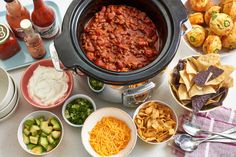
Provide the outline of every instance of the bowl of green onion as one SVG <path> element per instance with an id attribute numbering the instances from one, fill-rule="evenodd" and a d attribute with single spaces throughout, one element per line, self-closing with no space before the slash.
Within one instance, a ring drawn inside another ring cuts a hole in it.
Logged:
<path id="1" fill-rule="evenodd" d="M 95 103 L 89 96 L 81 94 L 77 94 L 72 96 L 66 100 L 62 108 L 62 115 L 65 121 L 70 125 L 74 127 L 82 127 L 84 122 L 90 114 L 96 110 L 96 106 Z"/>
<path id="2" fill-rule="evenodd" d="M 105 84 L 100 81 L 93 78 L 87 77 L 88 84 L 90 89 L 96 93 L 99 93 L 103 91 L 105 87 Z"/>

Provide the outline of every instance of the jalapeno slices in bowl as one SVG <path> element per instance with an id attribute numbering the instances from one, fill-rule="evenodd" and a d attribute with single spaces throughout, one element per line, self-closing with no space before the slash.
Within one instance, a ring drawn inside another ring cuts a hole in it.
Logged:
<path id="1" fill-rule="evenodd" d="M 96 110 L 96 107 L 94 102 L 91 98 L 87 96 L 82 94 L 78 94 L 71 97 L 64 103 L 62 110 L 62 114 L 65 121 L 70 125 L 74 127 L 81 127 L 86 119 L 90 114 Z"/>

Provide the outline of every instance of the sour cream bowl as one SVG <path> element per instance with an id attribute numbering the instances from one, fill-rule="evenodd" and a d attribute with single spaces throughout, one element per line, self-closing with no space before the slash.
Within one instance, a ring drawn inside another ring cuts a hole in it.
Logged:
<path id="1" fill-rule="evenodd" d="M 62 91 L 59 89 L 54 89 L 52 84 L 52 88 L 49 88 L 48 91 L 41 91 L 41 93 L 33 93 L 31 88 L 34 84 L 29 85 L 30 80 L 32 76 L 34 76 L 34 80 L 32 80 L 37 82 L 35 79 L 35 75 L 38 75 L 33 72 L 40 66 L 43 67 L 48 67 L 53 68 L 53 64 L 51 60 L 52 59 L 45 59 L 34 63 L 26 69 L 21 79 L 21 83 L 20 86 L 22 93 L 23 96 L 29 104 L 41 109 L 47 109 L 56 107 L 62 105 L 67 98 L 71 95 L 73 88 L 74 83 L 73 82 L 73 77 L 71 73 L 69 72 L 64 72 L 66 79 L 67 86 L 66 87 L 62 86 L 63 93 L 59 93 Z M 60 72 L 55 72 L 55 76 L 51 76 L 53 77 L 57 77 L 57 75 L 61 76 Z M 52 92 L 51 95 L 45 92 Z M 53 100 L 56 94 L 57 98 Z M 63 64 L 59 65 L 63 68 Z M 52 96 L 52 100 L 50 100 L 50 96 Z M 41 99 L 39 99 L 39 94 L 40 96 Z M 46 73 L 46 75 L 50 72 Z M 46 85 L 42 85 L 42 87 L 44 86 Z M 45 82 L 41 83 L 44 84 L 44 83 Z"/>

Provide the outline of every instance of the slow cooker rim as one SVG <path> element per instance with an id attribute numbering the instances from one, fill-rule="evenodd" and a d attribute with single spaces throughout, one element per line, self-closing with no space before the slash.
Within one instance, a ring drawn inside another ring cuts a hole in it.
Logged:
<path id="1" fill-rule="evenodd" d="M 171 43 L 171 38 L 170 38 L 172 29 L 169 27 L 171 27 L 170 20 L 168 13 L 163 9 L 156 4 L 157 6 L 161 11 L 163 15 L 164 20 L 165 19 L 168 31 L 167 32 L 167 38 L 165 43 L 159 56 L 152 62 L 146 66 L 140 69 L 127 72 L 116 72 L 107 70 L 100 67 L 96 65 L 88 59 L 86 55 L 85 54 L 83 49 L 78 41 L 79 40 L 76 33 L 74 32 L 78 32 L 78 24 L 83 12 L 88 5 L 88 4 L 92 2 L 94 0 L 88 0 L 83 2 L 79 5 L 77 7 L 75 10 L 74 15 L 73 17 L 77 17 L 78 18 L 73 18 L 71 22 L 72 24 L 70 25 L 75 25 L 75 27 L 72 27 L 70 31 L 71 35 L 73 40 L 72 39 L 73 44 L 76 48 L 77 53 L 81 58 L 81 59 L 92 67 L 99 70 L 100 71 L 111 74 L 115 75 L 118 73 L 122 75 L 130 75 L 142 72 L 143 71 L 147 70 L 156 65 L 158 61 L 159 61 L 164 57 L 167 55 L 168 49 L 168 45 L 172 44 Z M 156 2 L 154 1 L 153 1 L 154 3 Z"/>
<path id="2" fill-rule="evenodd" d="M 165 68 L 173 58 L 175 56 L 176 52 L 180 39 L 179 37 L 173 38 L 167 37 L 167 39 L 171 40 L 169 44 L 170 44 L 170 46 L 166 46 L 168 42 L 167 41 L 162 51 L 166 48 L 166 49 L 165 53 L 162 52 L 163 56 L 161 57 L 159 62 L 154 63 L 150 63 L 154 65 L 148 67 L 149 66 L 145 66 L 147 67 L 146 69 L 142 68 L 139 70 L 131 71 L 133 72 L 121 73 L 113 72 L 113 74 L 109 73 L 105 73 L 108 71 L 104 71 L 94 70 L 98 73 L 93 73 L 94 69 L 94 67 L 90 67 L 88 68 L 92 68 L 93 71 L 88 70 L 86 69 L 87 63 L 83 63 L 82 65 L 74 64 L 74 66 L 78 66 L 79 70 L 80 69 L 87 74 L 92 77 L 94 77 L 104 82 L 105 83 L 118 84 L 116 85 L 130 84 L 146 80 L 153 77 L 154 76 Z M 174 16 L 170 15 L 174 13 L 169 9 L 171 8 L 166 7 L 162 1 L 162 6 L 164 6 L 168 9 L 164 10 L 169 14 L 168 17 L 171 22 L 169 27 L 173 26 L 172 30 L 173 28 L 172 34 L 169 33 L 170 31 L 167 32 L 171 35 L 180 36 L 180 21 Z M 78 11 L 78 7 L 82 5 L 84 1 L 80 3 L 76 3 L 78 4 L 72 8 L 74 8 L 74 10 L 71 17 L 69 21 L 69 27 L 72 28 L 72 22 L 75 17 L 74 15 L 75 11 Z M 81 58 L 79 58 L 77 50 L 74 48 L 75 52 L 76 50 L 76 55 L 75 55 L 79 61 L 83 61 L 84 62 Z M 70 33 L 69 37 L 73 37 L 72 29 L 69 29 Z M 158 67 L 158 70 L 156 66 L 160 65 L 161 63 L 162 67 Z M 109 75 L 109 79 L 106 75 L 105 77 L 104 74 Z M 173 53 L 168 52 L 173 50 Z M 74 42 L 75 36 L 73 40 L 71 41 Z M 77 23 L 76 26 L 75 28 L 77 29 Z M 117 80 L 117 78 L 118 74 L 119 76 Z M 74 44 L 73 42 L 73 46 L 75 46 Z M 110 76 L 112 76 L 112 80 L 111 78 Z"/>

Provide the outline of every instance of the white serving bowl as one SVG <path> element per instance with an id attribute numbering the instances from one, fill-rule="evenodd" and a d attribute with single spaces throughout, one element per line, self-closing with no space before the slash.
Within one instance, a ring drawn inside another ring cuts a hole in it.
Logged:
<path id="1" fill-rule="evenodd" d="M 173 108 L 169 105 L 159 100 L 151 100 L 149 101 L 148 101 L 140 105 L 135 111 L 133 117 L 133 121 L 135 121 L 135 118 L 138 113 L 140 110 L 142 108 L 147 104 L 151 102 L 155 102 L 164 106 L 166 106 L 171 109 L 172 112 L 173 114 L 172 113 L 173 117 L 174 121 L 175 119 L 176 125 L 174 131 L 175 129 L 175 133 L 177 132 L 178 124 L 178 118 L 176 113 Z M 144 139 L 143 138 L 139 136 L 139 135 L 138 133 L 138 137 L 143 141 L 149 144 L 156 145 L 165 143 L 169 141 L 174 135 L 174 134 L 166 140 L 162 142 L 157 143 L 155 142 L 144 141 L 146 140 Z"/>
<path id="2" fill-rule="evenodd" d="M 96 90 L 91 86 L 90 81 L 91 78 L 89 77 L 87 77 L 87 82 L 89 87 L 93 92 L 98 93 L 102 92 L 104 90 L 105 86 L 105 84 L 103 84 L 103 86 L 100 90 Z"/>
<path id="3" fill-rule="evenodd" d="M 18 128 L 17 135 L 18 141 L 20 145 L 24 150 L 30 154 L 35 155 L 46 155 L 52 152 L 57 149 L 61 142 L 63 138 L 64 132 L 64 130 L 63 125 L 61 121 L 58 117 L 59 116 L 57 116 L 51 112 L 42 110 L 38 110 L 40 111 L 36 111 L 31 113 L 24 117 L 24 118 L 20 123 L 19 127 Z M 40 117 L 40 116 L 44 116 L 47 119 L 54 117 L 58 120 L 61 126 L 61 135 L 60 140 L 55 148 L 54 147 L 51 151 L 45 152 L 44 152 L 41 154 L 36 154 L 32 152 L 28 149 L 26 144 L 24 143 L 23 138 L 23 126 L 25 121 L 29 119 Z"/>
<path id="4" fill-rule="evenodd" d="M 90 144 L 89 139 L 90 139 L 90 135 L 89 132 L 94 128 L 98 121 L 100 121 L 103 117 L 107 117 L 111 116 L 121 120 L 125 122 L 130 129 L 131 131 L 131 137 L 129 142 L 127 146 L 117 154 L 109 157 L 125 157 L 129 155 L 135 146 L 137 139 L 137 132 L 136 127 L 129 114 L 122 110 L 117 108 L 107 107 L 109 108 L 103 108 L 96 111 L 91 114 L 86 120 L 82 129 L 81 135 L 82 139 L 82 144 L 83 142 L 84 147 L 91 156 L 96 157 L 100 157 L 100 155 L 96 153 Z"/>
<path id="5" fill-rule="evenodd" d="M 12 97 L 9 101 L 9 102 L 4 108 L 0 109 L 0 119 L 1 119 L 10 113 L 17 104 L 17 99 L 18 101 L 19 96 L 17 88 L 17 86 L 13 80 L 14 79 L 10 78 L 10 82 L 14 83 L 13 84 L 13 90 L 14 92 Z"/>
<path id="6" fill-rule="evenodd" d="M 0 85 L 1 83 L 0 90 L 0 110 L 1 110 L 8 105 L 12 98 L 15 91 L 14 90 L 14 86 L 11 78 L 7 72 L 2 68 L 0 66 Z"/>
<path id="7" fill-rule="evenodd" d="M 94 101 L 89 96 L 81 94 L 76 94 L 78 95 L 74 95 L 67 99 L 64 104 L 62 108 L 62 115 L 65 121 L 70 125 L 74 127 L 81 127 L 84 125 L 77 125 L 72 123 L 65 117 L 65 113 L 66 107 L 69 103 L 78 98 L 82 98 L 86 99 L 92 103 L 94 111 L 96 111 L 96 106 Z"/>

